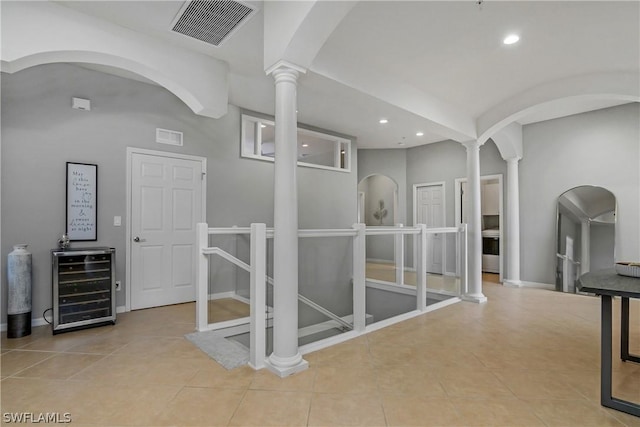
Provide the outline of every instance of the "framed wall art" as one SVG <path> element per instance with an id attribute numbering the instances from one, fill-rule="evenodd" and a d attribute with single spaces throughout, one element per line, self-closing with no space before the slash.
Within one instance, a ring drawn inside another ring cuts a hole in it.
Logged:
<path id="1" fill-rule="evenodd" d="M 66 233 L 71 241 L 97 241 L 97 165 L 91 164 L 66 162 Z"/>

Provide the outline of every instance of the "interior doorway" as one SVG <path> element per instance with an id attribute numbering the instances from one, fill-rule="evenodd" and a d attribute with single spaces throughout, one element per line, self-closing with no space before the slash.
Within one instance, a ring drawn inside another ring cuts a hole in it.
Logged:
<path id="1" fill-rule="evenodd" d="M 127 153 L 127 262 L 126 270 L 127 284 L 126 310 L 145 308 L 194 301 L 196 294 L 196 223 L 204 221 L 206 202 L 206 158 L 157 151 L 128 148 Z"/>
<path id="2" fill-rule="evenodd" d="M 504 213 L 503 174 L 481 176 L 481 213 L 482 257 L 482 269 L 484 273 L 493 273 L 499 275 L 499 283 L 503 282 L 504 260 Z M 455 223 L 457 227 L 462 223 L 467 223 L 467 194 L 466 187 L 468 178 L 456 178 L 455 183 Z"/>
<path id="3" fill-rule="evenodd" d="M 413 186 L 414 220 L 414 225 L 419 224 L 424 224 L 429 228 L 438 228 L 445 227 L 445 182 L 417 184 Z M 427 273 L 444 274 L 446 270 L 446 241 L 441 233 L 427 234 Z"/>

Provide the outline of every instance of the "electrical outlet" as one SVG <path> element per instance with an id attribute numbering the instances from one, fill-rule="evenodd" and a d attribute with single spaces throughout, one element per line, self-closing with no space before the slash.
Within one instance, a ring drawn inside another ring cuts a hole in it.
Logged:
<path id="1" fill-rule="evenodd" d="M 116 286 L 116 291 L 120 291 L 121 289 L 121 281 L 117 281 L 115 282 Z"/>

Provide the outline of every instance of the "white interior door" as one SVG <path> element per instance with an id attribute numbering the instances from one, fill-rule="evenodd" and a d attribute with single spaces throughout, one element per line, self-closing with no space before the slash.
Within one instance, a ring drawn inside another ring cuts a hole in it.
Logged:
<path id="1" fill-rule="evenodd" d="M 444 227 L 444 185 L 439 185 L 418 186 L 416 193 L 416 205 L 417 209 L 416 224 L 424 224 L 429 228 L 435 228 Z M 427 234 L 427 249 L 428 253 L 427 264 L 427 271 L 431 273 L 443 274 L 443 248 L 444 242 L 442 234 Z"/>
<path id="2" fill-rule="evenodd" d="M 148 154 L 132 153 L 131 160 L 131 255 L 131 309 L 138 309 L 186 302 L 195 300 L 196 242 L 195 224 L 203 221 L 203 198 L 202 194 L 203 166 L 202 161 Z"/>

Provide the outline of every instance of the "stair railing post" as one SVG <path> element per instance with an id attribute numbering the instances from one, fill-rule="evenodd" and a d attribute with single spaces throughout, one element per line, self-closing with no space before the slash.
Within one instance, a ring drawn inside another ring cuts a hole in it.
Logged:
<path id="1" fill-rule="evenodd" d="M 261 223 L 251 223 L 250 248 L 250 357 L 249 365 L 255 369 L 261 369 L 265 367 L 266 349 L 266 241 L 266 225 Z"/>
<path id="2" fill-rule="evenodd" d="M 427 294 L 426 288 L 427 274 L 427 228 L 425 224 L 417 224 L 420 229 L 420 233 L 416 236 L 419 240 L 418 263 L 416 267 L 416 282 L 417 310 L 425 311 L 427 306 L 426 302 Z"/>
<path id="3" fill-rule="evenodd" d="M 356 231 L 356 235 L 353 240 L 353 327 L 354 331 L 361 332 L 365 330 L 366 324 L 366 228 L 365 224 L 354 224 L 353 227 Z"/>
<path id="4" fill-rule="evenodd" d="M 460 235 L 462 243 L 462 251 L 459 255 L 461 258 L 461 266 L 462 270 L 461 279 L 461 284 L 460 295 L 468 293 L 468 243 L 467 224 L 463 223 L 460 227 Z"/>
<path id="5" fill-rule="evenodd" d="M 196 328 L 199 332 L 207 330 L 208 324 L 208 289 L 209 267 L 209 262 L 208 255 L 202 251 L 208 247 L 208 227 L 207 223 L 198 223 L 196 227 L 197 253 L 197 263 L 196 280 L 197 286 L 196 317 L 197 321 Z"/>
<path id="6" fill-rule="evenodd" d="M 404 285 L 404 234 L 399 232 L 394 235 L 394 258 L 395 262 L 396 284 L 400 285 Z M 404 224 L 396 224 L 396 227 L 402 228 Z"/>

